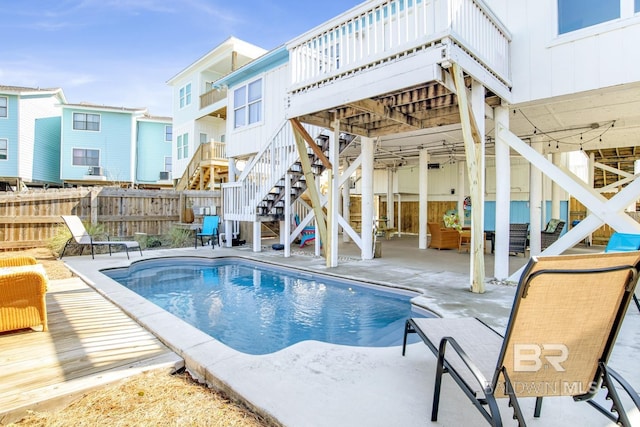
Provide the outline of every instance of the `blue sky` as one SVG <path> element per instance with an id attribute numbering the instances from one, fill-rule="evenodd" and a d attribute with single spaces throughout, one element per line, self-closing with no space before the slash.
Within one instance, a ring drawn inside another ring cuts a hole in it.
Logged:
<path id="1" fill-rule="evenodd" d="M 0 0 L 4 37 L 0 47 L 0 85 L 9 85 L 46 88 L 61 86 L 69 103 L 89 102 L 102 105 L 132 107 L 147 107 L 153 115 L 171 115 L 171 91 L 166 81 L 231 35 L 269 50 L 275 48 L 331 18 L 359 4 L 361 0 L 294 1 L 290 0 L 238 0 L 234 1 L 198 0 Z"/>

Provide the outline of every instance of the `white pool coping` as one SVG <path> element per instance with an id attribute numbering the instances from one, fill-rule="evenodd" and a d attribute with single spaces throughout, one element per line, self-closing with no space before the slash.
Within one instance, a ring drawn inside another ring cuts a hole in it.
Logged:
<path id="1" fill-rule="evenodd" d="M 299 343 L 272 354 L 256 356 L 242 353 L 232 349 L 167 312 L 99 272 L 103 268 L 123 267 L 141 258 L 133 255 L 129 261 L 123 252 L 112 255 L 97 255 L 95 261 L 88 257 L 69 257 L 64 259 L 68 266 L 86 282 L 161 339 L 168 347 L 184 358 L 187 369 L 196 377 L 214 387 L 224 391 L 274 423 L 289 426 L 358 426 L 485 425 L 484 419 L 447 375 L 444 380 L 438 422 L 430 423 L 431 402 L 436 359 L 422 342 L 408 346 L 406 357 L 401 357 L 401 346 L 382 348 L 352 347 L 309 341 Z M 541 419 L 533 419 L 533 399 L 522 399 L 523 411 L 530 425 L 559 426 L 573 425 L 592 426 L 615 425 L 585 403 L 574 403 L 571 398 L 545 399 Z M 630 309 L 619 339 L 622 351 L 618 358 L 632 364 L 617 369 L 637 388 L 640 384 L 640 374 L 635 363 L 640 345 L 640 314 Z M 165 256 L 247 256 L 232 249 L 216 249 L 207 254 L 202 247 L 199 251 L 191 249 L 145 251 L 143 259 Z M 504 425 L 515 425 L 505 399 L 498 399 Z M 510 304 L 513 293 L 500 289 L 493 298 L 499 304 Z M 449 313 L 450 309 L 439 307 L 434 300 L 426 300 L 435 310 Z M 635 410 L 630 414 L 640 424 L 640 414 Z M 633 371 L 633 379 L 627 376 Z"/>

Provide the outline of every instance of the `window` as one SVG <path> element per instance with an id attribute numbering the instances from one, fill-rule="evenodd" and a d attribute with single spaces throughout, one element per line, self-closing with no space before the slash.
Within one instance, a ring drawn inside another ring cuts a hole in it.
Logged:
<path id="1" fill-rule="evenodd" d="M 78 113 L 73 113 L 73 130 L 79 130 L 100 131 L 100 115 L 96 114 Z"/>
<path id="2" fill-rule="evenodd" d="M 208 135 L 205 133 L 200 133 L 200 143 L 203 144 L 207 143 L 208 141 Z"/>
<path id="3" fill-rule="evenodd" d="M 640 12 L 640 0 L 635 0 L 634 11 L 635 13 Z"/>
<path id="4" fill-rule="evenodd" d="M 6 97 L 0 97 L 0 117 L 6 118 L 7 116 L 8 118 L 8 98 Z"/>
<path id="5" fill-rule="evenodd" d="M 558 33 L 562 34 L 577 30 L 608 21 L 620 18 L 620 14 L 621 0 L 558 0 Z M 635 0 L 637 11 L 639 0 Z"/>
<path id="6" fill-rule="evenodd" d="M 7 160 L 8 158 L 8 140 L 6 139 L 0 139 L 0 160 Z"/>
<path id="7" fill-rule="evenodd" d="M 166 156 L 164 159 L 164 171 L 168 172 L 172 172 L 172 157 L 170 156 Z"/>
<path id="8" fill-rule="evenodd" d="M 179 99 L 180 104 L 180 108 L 183 108 L 191 104 L 191 83 L 190 83 L 180 88 L 179 94 L 180 100 Z"/>
<path id="9" fill-rule="evenodd" d="M 186 133 L 178 136 L 177 141 L 177 158 L 179 159 L 183 159 L 188 157 L 188 134 Z"/>
<path id="10" fill-rule="evenodd" d="M 262 120 L 262 79 L 258 79 L 258 80 L 236 89 L 234 92 L 234 127 L 237 128 L 259 122 Z"/>
<path id="11" fill-rule="evenodd" d="M 172 125 L 168 125 L 166 126 L 165 127 L 165 141 L 167 142 L 171 142 L 172 140 L 173 135 L 172 132 Z"/>
<path id="12" fill-rule="evenodd" d="M 87 149 L 73 148 L 73 166 L 100 166 L 99 155 L 99 150 L 93 149 Z"/>

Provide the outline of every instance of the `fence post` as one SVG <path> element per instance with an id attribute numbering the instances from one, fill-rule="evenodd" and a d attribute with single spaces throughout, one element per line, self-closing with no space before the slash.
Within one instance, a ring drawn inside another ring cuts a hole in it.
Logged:
<path id="1" fill-rule="evenodd" d="M 98 196 L 99 192 L 97 189 L 93 188 L 90 192 L 90 221 L 92 225 L 93 225 L 97 224 L 98 220 Z"/>

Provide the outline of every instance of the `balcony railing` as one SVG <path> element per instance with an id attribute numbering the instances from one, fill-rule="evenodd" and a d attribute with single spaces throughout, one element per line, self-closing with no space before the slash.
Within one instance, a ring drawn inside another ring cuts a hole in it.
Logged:
<path id="1" fill-rule="evenodd" d="M 333 80 L 365 68 L 377 65 L 397 56 L 412 52 L 423 47 L 435 45 L 446 40 L 459 46 L 506 85 L 510 86 L 509 51 L 511 36 L 505 27 L 482 0 L 377 0 L 365 3 L 339 16 L 322 26 L 303 35 L 289 44 L 292 92 Z"/>
<path id="2" fill-rule="evenodd" d="M 226 88 L 222 89 L 213 89 L 201 95 L 200 96 L 200 109 L 206 108 L 206 107 L 211 105 L 219 101 L 226 99 L 227 95 L 227 89 Z"/>

